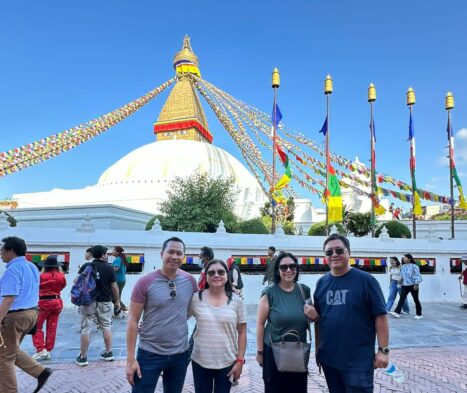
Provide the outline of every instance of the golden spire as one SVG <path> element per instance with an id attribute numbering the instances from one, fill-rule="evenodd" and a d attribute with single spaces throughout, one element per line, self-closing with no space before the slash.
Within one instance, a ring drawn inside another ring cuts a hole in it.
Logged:
<path id="1" fill-rule="evenodd" d="M 186 78 L 190 73 L 200 77 L 198 66 L 198 59 L 192 50 L 189 37 L 185 36 L 183 43 L 182 50 L 177 53 L 174 58 L 174 67 L 179 77 L 177 82 L 170 93 L 161 111 L 157 120 L 154 124 L 154 131 L 158 141 L 174 139 L 183 140 L 189 140 L 212 143 L 213 137 L 209 130 L 205 114 L 202 106 L 193 84 L 192 78 Z"/>
<path id="2" fill-rule="evenodd" d="M 177 75 L 182 75 L 188 73 L 190 73 L 201 77 L 199 69 L 199 64 L 197 56 L 193 52 L 191 45 L 189 36 L 187 34 L 184 39 L 182 49 L 175 55 L 173 63 L 174 67 L 176 71 Z"/>

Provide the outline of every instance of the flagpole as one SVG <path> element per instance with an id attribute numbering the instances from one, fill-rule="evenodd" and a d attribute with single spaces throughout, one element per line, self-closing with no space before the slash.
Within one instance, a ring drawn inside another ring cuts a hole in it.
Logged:
<path id="1" fill-rule="evenodd" d="M 375 221 L 375 208 L 374 204 L 375 192 L 375 154 L 373 122 L 373 104 L 376 100 L 376 89 L 373 83 L 370 83 L 368 90 L 368 101 L 370 104 L 370 137 L 371 159 L 371 193 L 370 191 L 371 199 L 371 222 L 372 226 L 371 233 L 373 238 L 375 235 L 375 231 L 374 227 Z"/>
<path id="2" fill-rule="evenodd" d="M 276 127 L 277 122 L 276 120 L 277 112 L 276 114 L 277 106 L 277 90 L 280 85 L 280 75 L 278 70 L 276 66 L 273 71 L 272 76 L 272 87 L 274 92 L 273 115 L 273 138 L 272 161 L 272 193 L 276 190 L 274 190 L 276 179 L 276 169 L 275 165 L 276 161 L 276 136 L 277 132 Z M 274 234 L 276 229 L 276 213 L 275 204 L 272 197 L 271 200 L 272 216 L 271 229 L 271 233 Z"/>
<path id="3" fill-rule="evenodd" d="M 454 201 L 453 178 L 453 163 L 454 159 L 453 154 L 453 148 L 451 130 L 451 111 L 454 107 L 454 98 L 451 92 L 447 92 L 445 99 L 445 110 L 447 110 L 448 116 L 448 125 L 447 130 L 449 146 L 449 156 L 450 178 L 450 194 L 451 216 L 451 238 L 453 239 L 455 238 L 455 234 L 454 205 Z"/>
<path id="4" fill-rule="evenodd" d="M 329 119 L 330 96 L 333 91 L 333 82 L 331 77 L 328 73 L 324 82 L 324 93 L 326 96 L 326 111 L 327 129 L 325 142 L 326 146 L 325 145 L 326 151 L 326 183 L 325 196 L 329 189 L 328 185 L 329 175 L 330 159 L 329 134 L 330 136 Z M 325 199 L 326 203 L 326 232 L 329 236 L 329 230 L 330 232 L 329 225 L 328 203 Z"/>
<path id="5" fill-rule="evenodd" d="M 415 143 L 412 139 L 414 139 L 414 134 L 410 141 L 410 167 L 412 183 L 412 226 L 413 238 L 416 239 L 416 224 L 415 203 L 415 161 L 415 153 L 413 150 L 413 144 Z M 409 106 L 410 118 L 412 120 L 412 114 L 413 106 L 416 101 L 415 92 L 410 86 L 407 92 L 407 105 Z"/>

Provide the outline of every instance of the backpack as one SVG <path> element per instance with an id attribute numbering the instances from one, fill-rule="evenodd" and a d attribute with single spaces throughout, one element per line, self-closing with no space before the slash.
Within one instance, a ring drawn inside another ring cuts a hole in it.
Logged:
<path id="1" fill-rule="evenodd" d="M 94 270 L 94 265 L 92 264 L 87 266 L 81 274 L 77 278 L 71 289 L 71 300 L 72 304 L 79 306 L 91 304 L 95 299 L 97 295 L 97 291 L 96 274 Z"/>
<path id="2" fill-rule="evenodd" d="M 231 284 L 233 281 L 233 271 L 235 270 L 238 272 L 237 289 L 241 290 L 244 287 L 239 266 L 234 262 L 231 266 L 228 273 L 228 278 Z"/>

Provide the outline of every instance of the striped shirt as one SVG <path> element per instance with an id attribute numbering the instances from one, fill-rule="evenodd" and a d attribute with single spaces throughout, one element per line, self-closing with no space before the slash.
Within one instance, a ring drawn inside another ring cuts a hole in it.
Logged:
<path id="1" fill-rule="evenodd" d="M 210 369 L 221 369 L 232 365 L 238 357 L 238 335 L 237 324 L 246 323 L 246 315 L 242 299 L 234 293 L 232 296 L 232 300 L 219 307 L 211 306 L 206 299 L 206 293 L 201 301 L 198 294 L 194 294 L 189 307 L 189 314 L 196 318 L 197 325 L 197 329 L 194 335 L 194 345 L 191 359 L 203 367 Z"/>

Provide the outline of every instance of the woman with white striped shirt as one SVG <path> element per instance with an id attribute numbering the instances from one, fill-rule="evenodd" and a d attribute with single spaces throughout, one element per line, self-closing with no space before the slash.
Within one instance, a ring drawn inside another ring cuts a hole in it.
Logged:
<path id="1" fill-rule="evenodd" d="M 222 260 L 214 259 L 208 263 L 205 269 L 206 275 L 206 288 L 193 295 L 189 308 L 189 315 L 196 317 L 197 329 L 194 335 L 194 345 L 191 358 L 195 389 L 195 393 L 230 393 L 232 382 L 238 380 L 241 376 L 246 348 L 246 316 L 242 299 L 232 291 L 232 287 L 227 276 L 227 265 Z"/>

